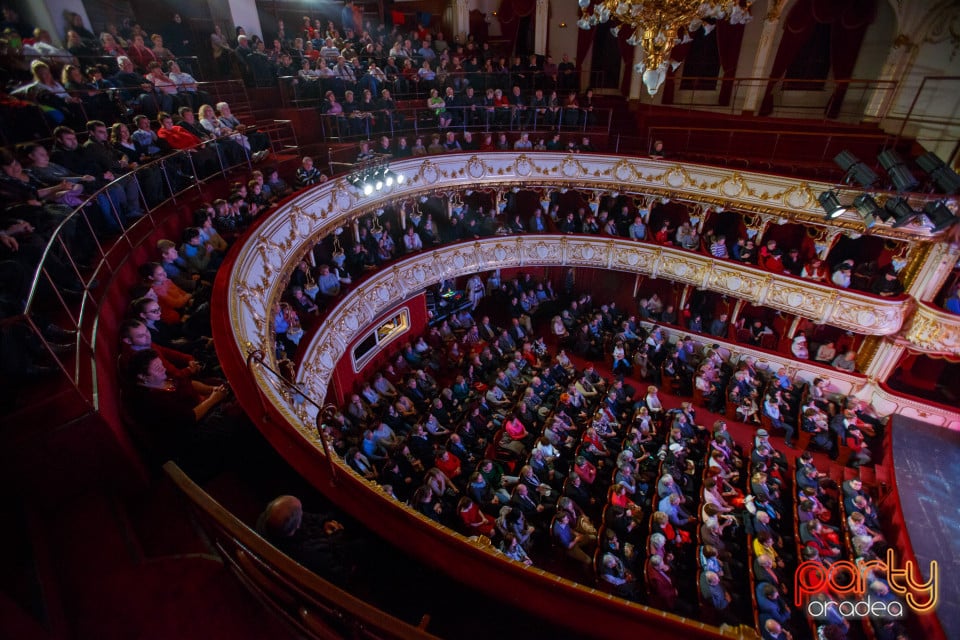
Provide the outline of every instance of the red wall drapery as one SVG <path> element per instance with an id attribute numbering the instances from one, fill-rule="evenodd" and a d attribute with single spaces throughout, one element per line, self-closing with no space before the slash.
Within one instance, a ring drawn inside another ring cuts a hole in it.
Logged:
<path id="1" fill-rule="evenodd" d="M 633 35 L 634 29 L 630 28 L 621 28 L 618 35 L 618 48 L 621 55 L 623 67 L 623 71 L 620 89 L 623 96 L 629 96 L 630 89 L 633 78 L 638 75 L 633 69 L 633 62 L 635 46 L 627 43 L 627 40 Z"/>
<path id="2" fill-rule="evenodd" d="M 678 43 L 672 51 L 670 57 L 671 61 L 682 64 L 690 50 L 694 39 L 704 36 L 704 32 L 702 28 L 689 35 L 691 41 Z M 673 104 L 675 91 L 675 81 L 676 71 L 671 63 L 667 69 L 667 74 L 663 89 L 663 94 L 661 99 L 661 103 L 666 105 Z"/>
<path id="3" fill-rule="evenodd" d="M 745 25 L 733 25 L 726 21 L 720 21 L 716 27 L 716 39 L 719 58 L 723 72 L 721 89 L 718 98 L 718 105 L 729 106 L 733 91 L 733 79 L 736 75 L 737 64 L 739 59 L 744 35 Z M 691 34 L 691 42 L 677 44 L 671 54 L 671 60 L 679 63 L 683 62 L 688 54 L 695 39 L 705 37 L 705 33 L 702 28 Z M 661 104 L 672 104 L 674 100 L 675 84 L 673 80 L 676 74 L 671 65 L 668 71 Z"/>
<path id="4" fill-rule="evenodd" d="M 758 115 L 769 115 L 773 109 L 773 90 L 809 38 L 818 23 L 831 24 L 831 63 L 835 80 L 850 79 L 867 27 L 875 20 L 877 4 L 876 0 L 800 0 L 788 14 L 784 27 L 784 33 L 774 63 L 764 98 Z M 827 106 L 827 116 L 838 114 L 847 85 L 839 85 Z"/>
<path id="5" fill-rule="evenodd" d="M 716 39 L 718 52 L 723 75 L 720 93 L 718 99 L 718 106 L 729 106 L 733 92 L 734 85 L 733 80 L 736 76 L 737 66 L 741 51 L 745 28 L 744 24 L 733 25 L 728 21 L 721 21 L 717 26 L 717 35 Z"/>
<path id="6" fill-rule="evenodd" d="M 521 18 L 530 16 L 536 11 L 536 0 L 502 0 L 497 14 L 501 25 L 502 36 L 509 41 L 511 50 L 515 48 Z"/>
<path id="7" fill-rule="evenodd" d="M 592 28 L 584 30 L 578 28 L 578 35 L 576 57 L 576 66 L 578 70 L 582 69 L 586 57 L 595 39 L 596 33 L 596 29 Z M 592 0 L 591 4 L 595 4 Z"/>

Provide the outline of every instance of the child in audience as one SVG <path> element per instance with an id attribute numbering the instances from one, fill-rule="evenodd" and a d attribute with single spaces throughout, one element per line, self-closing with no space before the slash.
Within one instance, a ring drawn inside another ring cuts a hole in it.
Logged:
<path id="1" fill-rule="evenodd" d="M 202 244 L 210 246 L 213 251 L 224 255 L 229 246 L 227 242 L 219 233 L 213 224 L 213 210 L 211 205 L 210 210 L 200 209 L 195 213 L 194 221 L 195 225 L 199 230 Z"/>
<path id="2" fill-rule="evenodd" d="M 192 272 L 188 264 L 179 254 L 173 241 L 166 239 L 162 239 L 157 242 L 157 247 L 160 254 L 160 262 L 169 278 L 181 288 L 188 292 L 194 291 L 200 276 Z"/>
<path id="3" fill-rule="evenodd" d="M 222 257 L 214 253 L 212 246 L 203 244 L 199 228 L 189 227 L 183 231 L 183 243 L 180 248 L 181 255 L 191 271 L 199 274 L 206 279 L 212 280 L 221 261 Z"/>
<path id="4" fill-rule="evenodd" d="M 264 211 L 270 205 L 269 198 L 263 193 L 261 184 L 255 179 L 251 179 L 247 185 L 247 195 L 246 200 L 251 209 L 255 207 L 258 212 Z"/>
<path id="5" fill-rule="evenodd" d="M 268 186 L 270 190 L 271 196 L 278 199 L 282 199 L 292 193 L 292 188 L 283 180 L 279 176 L 279 171 L 275 168 L 270 168 L 266 170 L 266 186 Z"/>
<path id="6" fill-rule="evenodd" d="M 328 178 L 321 173 L 318 169 L 314 167 L 313 159 L 309 156 L 305 156 L 301 161 L 301 165 L 296 172 L 296 181 L 297 187 L 301 188 L 325 182 Z"/>
<path id="7" fill-rule="evenodd" d="M 261 193 L 268 203 L 273 204 L 277 199 L 273 194 L 270 186 L 266 184 L 264 173 L 259 170 L 254 170 L 251 174 L 251 181 L 256 182 L 260 187 Z"/>

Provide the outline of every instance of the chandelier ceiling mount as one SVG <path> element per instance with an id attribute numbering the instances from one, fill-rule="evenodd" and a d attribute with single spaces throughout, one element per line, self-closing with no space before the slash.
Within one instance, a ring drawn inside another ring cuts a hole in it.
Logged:
<path id="1" fill-rule="evenodd" d="M 622 28 L 632 28 L 633 32 L 626 42 L 641 49 L 642 61 L 635 65 L 635 71 L 642 75 L 643 82 L 651 96 L 656 94 L 666 79 L 667 67 L 671 63 L 670 55 L 676 44 L 690 41 L 690 35 L 703 27 L 708 34 L 720 20 L 728 20 L 733 24 L 746 24 L 752 17 L 749 12 L 753 0 L 578 0 L 582 14 L 577 27 L 586 30 L 613 20 L 617 24 L 609 30 L 617 38 Z"/>

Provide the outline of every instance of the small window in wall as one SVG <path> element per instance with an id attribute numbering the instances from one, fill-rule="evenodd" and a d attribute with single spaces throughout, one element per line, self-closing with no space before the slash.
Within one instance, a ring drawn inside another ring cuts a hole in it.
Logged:
<path id="1" fill-rule="evenodd" d="M 364 366 L 385 346 L 408 331 L 410 327 L 409 309 L 404 308 L 394 315 L 381 322 L 368 333 L 352 350 L 353 369 L 355 373 L 359 373 Z"/>
<path id="2" fill-rule="evenodd" d="M 783 86 L 784 91 L 821 91 L 825 89 L 825 81 L 828 77 L 831 67 L 831 35 L 832 25 L 828 23 L 817 23 L 809 39 L 797 55 L 786 71 Z"/>

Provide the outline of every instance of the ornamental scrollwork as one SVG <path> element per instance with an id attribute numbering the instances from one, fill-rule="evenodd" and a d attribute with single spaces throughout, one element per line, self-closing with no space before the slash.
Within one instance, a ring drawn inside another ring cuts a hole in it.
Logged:
<path id="1" fill-rule="evenodd" d="M 936 309 L 925 303 L 920 303 L 912 318 L 909 326 L 904 333 L 904 338 L 916 347 L 928 352 L 945 353 L 960 355 L 960 316 L 947 313 Z"/>

